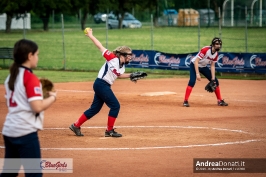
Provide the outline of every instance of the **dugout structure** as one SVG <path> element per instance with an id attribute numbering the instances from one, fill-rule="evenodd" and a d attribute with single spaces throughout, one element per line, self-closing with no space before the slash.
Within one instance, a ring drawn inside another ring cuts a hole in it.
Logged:
<path id="1" fill-rule="evenodd" d="M 5 64 L 5 59 L 9 59 L 13 60 L 13 48 L 9 47 L 0 47 L 0 61 L 2 58 L 3 61 L 4 66 Z"/>

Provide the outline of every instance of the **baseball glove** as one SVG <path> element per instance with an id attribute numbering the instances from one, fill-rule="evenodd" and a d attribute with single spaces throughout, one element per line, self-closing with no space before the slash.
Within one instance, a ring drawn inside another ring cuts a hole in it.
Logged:
<path id="1" fill-rule="evenodd" d="M 206 91 L 211 93 L 214 92 L 217 86 L 215 80 L 211 80 L 205 87 L 205 89 Z"/>
<path id="2" fill-rule="evenodd" d="M 147 77 L 147 73 L 146 73 L 142 71 L 136 71 L 138 72 L 134 72 L 130 74 L 130 80 L 134 82 L 137 82 L 137 80 L 142 79 L 145 77 Z"/>
<path id="3" fill-rule="evenodd" d="M 40 81 L 42 86 L 43 98 L 47 98 L 49 97 L 49 93 L 50 91 L 55 92 L 54 84 L 50 80 L 45 78 L 41 78 Z"/>

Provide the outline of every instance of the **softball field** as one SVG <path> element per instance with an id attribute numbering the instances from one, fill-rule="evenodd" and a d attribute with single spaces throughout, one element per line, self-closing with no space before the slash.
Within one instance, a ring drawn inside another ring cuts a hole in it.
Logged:
<path id="1" fill-rule="evenodd" d="M 48 177 L 58 176 L 95 177 L 142 177 L 146 176 L 157 177 L 181 177 L 202 176 L 211 177 L 215 176 L 260 177 L 265 176 L 265 173 L 193 173 L 193 158 L 266 158 L 266 103 L 265 80 L 237 80 L 219 79 L 222 97 L 230 106 L 218 108 L 215 93 L 209 93 L 204 90 L 207 80 L 197 81 L 189 100 L 191 107 L 183 107 L 182 105 L 188 78 L 176 78 L 174 79 L 144 79 L 135 84 L 127 80 L 116 80 L 112 88 L 120 103 L 121 107 L 119 115 L 115 125 L 117 132 L 123 134 L 123 138 L 105 138 L 104 133 L 109 109 L 105 104 L 101 111 L 94 117 L 83 124 L 82 129 L 83 137 L 78 137 L 68 128 L 85 110 L 89 108 L 93 98 L 92 82 L 64 83 L 55 83 L 58 94 L 57 100 L 54 105 L 45 112 L 44 130 L 39 132 L 43 158 L 73 158 L 73 173 L 43 174 Z M 7 111 L 4 95 L 4 86 L 0 85 L 0 114 L 1 130 Z M 4 158 L 4 147 L 3 138 L 0 138 L 0 157 Z"/>

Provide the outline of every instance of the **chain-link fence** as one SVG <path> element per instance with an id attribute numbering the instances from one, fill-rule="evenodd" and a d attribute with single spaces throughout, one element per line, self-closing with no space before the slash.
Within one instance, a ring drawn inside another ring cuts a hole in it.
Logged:
<path id="1" fill-rule="evenodd" d="M 106 47 L 111 50 L 120 45 L 127 45 L 136 50 L 155 50 L 170 53 L 186 53 L 195 52 L 205 45 L 209 45 L 211 39 L 215 36 L 221 37 L 224 44 L 222 50 L 224 52 L 265 52 L 264 38 L 262 36 L 265 24 L 261 28 L 254 19 L 252 26 L 246 15 L 240 14 L 241 20 L 236 21 L 235 18 L 233 28 L 231 24 L 230 10 L 228 10 L 227 15 L 224 16 L 225 24 L 222 23 L 222 16 L 211 15 L 211 9 L 204 9 L 197 12 L 205 15 L 198 16 L 195 10 L 184 11 L 182 19 L 180 13 L 173 15 L 175 22 L 170 20 L 171 16 L 166 17 L 164 22 L 166 27 L 160 27 L 160 23 L 154 24 L 154 16 L 148 12 L 134 12 L 134 16 L 142 22 L 142 29 L 133 29 L 111 30 L 107 28 L 105 22 L 99 23 L 95 23 L 93 15 L 89 15 L 86 22 L 86 26 L 91 27 L 95 29 L 95 34 Z M 49 20 L 49 34 L 45 36 L 42 29 L 43 23 L 37 16 L 31 16 L 31 30 L 26 29 L 13 30 L 14 35 L 1 35 L 0 42 L 0 47 L 12 47 L 17 39 L 22 37 L 35 40 L 39 45 L 41 50 L 40 57 L 46 59 L 39 62 L 39 68 L 48 69 L 56 69 L 85 70 L 97 70 L 102 63 L 101 57 L 95 47 L 90 46 L 88 50 L 88 45 L 91 45 L 82 35 L 80 19 L 76 16 L 57 14 L 52 14 Z M 237 19 L 239 17 L 233 16 Z M 254 12 L 258 10 L 254 9 Z M 255 24 L 257 28 L 254 28 Z"/>

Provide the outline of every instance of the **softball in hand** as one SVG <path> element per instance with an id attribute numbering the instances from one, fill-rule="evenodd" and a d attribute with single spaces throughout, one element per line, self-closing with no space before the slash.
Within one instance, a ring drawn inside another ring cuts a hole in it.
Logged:
<path id="1" fill-rule="evenodd" d="M 84 33 L 86 36 L 88 34 L 88 30 L 90 30 L 90 28 L 85 28 Z"/>

